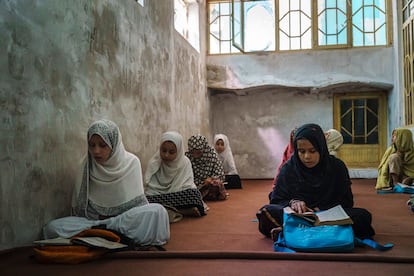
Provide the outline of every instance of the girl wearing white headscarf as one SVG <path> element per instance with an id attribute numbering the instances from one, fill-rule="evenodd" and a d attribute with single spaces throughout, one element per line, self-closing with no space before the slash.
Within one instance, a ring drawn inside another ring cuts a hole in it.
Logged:
<path id="1" fill-rule="evenodd" d="M 226 189 L 242 188 L 241 181 L 237 171 L 232 152 L 229 141 L 227 136 L 223 134 L 216 134 L 214 137 L 214 147 L 217 153 L 219 158 L 222 162 L 225 176 Z"/>
<path id="2" fill-rule="evenodd" d="M 195 185 L 191 163 L 189 159 L 184 154 L 183 141 L 182 136 L 177 132 L 173 131 L 169 131 L 162 134 L 159 149 L 150 160 L 145 175 L 144 180 L 145 194 L 150 202 L 156 202 L 162 204 L 167 207 L 171 206 L 175 208 L 180 212 L 197 216 L 205 215 L 202 199 L 200 193 Z"/>
<path id="3" fill-rule="evenodd" d="M 138 245 L 161 245 L 166 243 L 170 237 L 168 214 L 163 205 L 148 202 L 145 196 L 142 180 L 141 163 L 137 156 L 125 150 L 120 131 L 116 124 L 108 120 L 100 120 L 93 123 L 87 132 L 88 152 L 80 179 L 75 188 L 72 203 L 72 210 L 73 216 L 54 220 L 47 224 L 44 228 L 44 238 L 53 238 L 58 236 L 68 238 L 73 236 L 88 228 L 99 225 L 106 225 L 106 229 L 115 230 L 134 240 Z"/>

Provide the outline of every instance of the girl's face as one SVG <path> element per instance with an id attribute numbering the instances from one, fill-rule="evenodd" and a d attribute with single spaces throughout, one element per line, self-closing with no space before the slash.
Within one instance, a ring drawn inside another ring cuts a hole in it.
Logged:
<path id="1" fill-rule="evenodd" d="M 392 134 L 392 141 L 391 139 L 392 144 L 394 144 L 396 140 L 396 131 L 393 131 Z"/>
<path id="2" fill-rule="evenodd" d="M 166 141 L 162 143 L 160 147 L 160 156 L 162 160 L 163 161 L 167 163 L 175 160 L 177 156 L 177 150 L 176 146 L 173 142 L 169 141 Z"/>
<path id="3" fill-rule="evenodd" d="M 312 168 L 316 166 L 319 163 L 320 159 L 320 154 L 314 147 L 310 141 L 306 139 L 301 139 L 297 141 L 297 144 L 298 154 L 301 161 L 307 168 Z"/>
<path id="4" fill-rule="evenodd" d="M 215 148 L 218 153 L 222 153 L 224 150 L 225 149 L 224 142 L 222 139 L 218 139 L 215 145 Z"/>
<path id="5" fill-rule="evenodd" d="M 108 160 L 110 156 L 112 151 L 111 149 L 99 135 L 95 134 L 94 133 L 88 142 L 88 148 L 89 152 L 96 162 L 102 165 L 103 164 Z"/>
<path id="6" fill-rule="evenodd" d="M 191 151 L 192 157 L 198 159 L 196 158 L 201 158 L 203 154 L 203 151 L 199 149 L 194 149 Z"/>

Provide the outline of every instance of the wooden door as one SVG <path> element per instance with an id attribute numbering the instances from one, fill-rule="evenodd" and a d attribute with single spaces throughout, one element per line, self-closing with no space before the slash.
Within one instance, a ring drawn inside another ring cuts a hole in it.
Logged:
<path id="1" fill-rule="evenodd" d="M 340 131 L 344 138 L 344 144 L 338 151 L 337 156 L 344 161 L 349 168 L 377 168 L 384 152 L 387 146 L 387 119 L 386 96 L 384 92 L 378 91 L 379 92 L 359 93 L 343 93 L 334 95 L 334 128 Z"/>

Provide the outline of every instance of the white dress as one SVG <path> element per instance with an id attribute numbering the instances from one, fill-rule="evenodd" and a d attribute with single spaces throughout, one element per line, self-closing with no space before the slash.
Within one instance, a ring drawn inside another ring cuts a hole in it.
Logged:
<path id="1" fill-rule="evenodd" d="M 155 203 L 149 203 L 149 204 L 133 208 L 117 216 L 102 220 L 91 220 L 84 217 L 80 217 L 72 216 L 56 219 L 48 223 L 43 229 L 43 235 L 45 239 L 49 239 L 58 237 L 69 238 L 81 232 L 94 226 L 103 225 L 108 229 L 117 231 L 134 240 L 136 244 L 144 246 L 149 245 L 161 245 L 166 244 L 170 236 L 170 232 L 168 214 L 166 210 L 162 205 Z M 157 229 L 155 232 L 153 229 Z"/>
<path id="2" fill-rule="evenodd" d="M 88 143 L 93 135 L 99 135 L 111 150 L 109 158 L 103 163 L 97 163 L 88 150 L 80 177 L 75 188 L 72 203 L 72 210 L 73 216 L 56 219 L 48 223 L 43 229 L 44 238 L 48 239 L 58 237 L 68 238 L 94 226 L 103 225 L 108 229 L 117 231 L 132 239 L 139 245 L 161 245 L 166 243 L 170 237 L 169 220 L 167 211 L 161 204 L 149 203 L 144 193 L 141 165 L 139 158 L 133 154 L 125 150 L 120 132 L 116 124 L 108 120 L 100 120 L 93 123 L 89 128 L 87 137 Z"/>

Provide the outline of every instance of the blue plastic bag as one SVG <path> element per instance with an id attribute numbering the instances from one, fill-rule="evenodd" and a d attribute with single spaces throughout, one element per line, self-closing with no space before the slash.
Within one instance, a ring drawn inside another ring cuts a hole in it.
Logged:
<path id="1" fill-rule="evenodd" d="M 273 246 L 275 251 L 280 252 L 294 252 L 298 251 L 303 252 L 339 252 L 344 253 L 353 251 L 355 245 L 354 240 L 354 235 L 352 225 L 334 225 L 314 226 L 309 222 L 297 216 L 284 213 L 284 217 L 283 232 L 281 232 L 278 239 Z"/>

